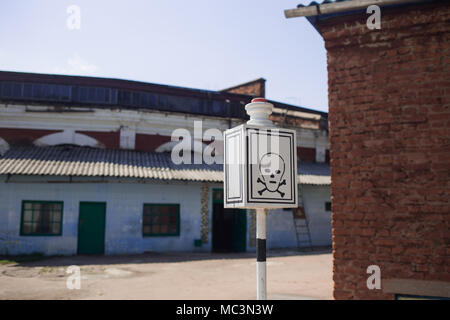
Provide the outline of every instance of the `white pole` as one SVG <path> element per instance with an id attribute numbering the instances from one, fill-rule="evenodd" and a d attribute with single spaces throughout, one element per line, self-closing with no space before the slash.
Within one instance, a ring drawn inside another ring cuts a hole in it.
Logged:
<path id="1" fill-rule="evenodd" d="M 266 264 L 266 215 L 267 209 L 256 209 L 256 219 L 257 227 L 256 231 L 257 245 L 257 300 L 266 300 L 267 298 Z"/>
<path id="2" fill-rule="evenodd" d="M 259 208 L 256 211 L 256 219 L 257 227 L 256 231 L 257 245 L 257 300 L 266 300 L 267 298 L 266 260 L 266 215 L 267 209 Z M 272 112 L 273 105 L 263 98 L 253 98 L 251 103 L 246 105 L 245 108 L 250 119 L 247 124 L 264 128 L 265 127 L 273 127 L 273 124 L 269 117 Z"/>

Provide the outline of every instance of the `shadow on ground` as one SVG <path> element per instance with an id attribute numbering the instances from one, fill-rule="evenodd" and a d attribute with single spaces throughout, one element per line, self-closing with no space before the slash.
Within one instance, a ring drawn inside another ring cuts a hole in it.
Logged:
<path id="1" fill-rule="evenodd" d="M 38 255 L 28 256 L 0 256 L 0 261 L 8 261 L 12 264 L 23 267 L 51 267 L 76 265 L 80 266 L 91 265 L 98 265 L 131 264 L 183 262 L 205 260 L 236 259 L 246 259 L 256 257 L 256 252 L 234 253 L 189 252 L 179 252 L 165 253 L 147 252 L 142 254 L 126 255 L 85 255 L 63 256 L 42 256 Z M 294 256 L 301 255 L 313 255 L 328 254 L 332 251 L 330 247 L 317 247 L 312 250 L 305 250 L 299 251 L 295 249 L 276 249 L 268 250 L 267 254 L 268 260 L 272 257 Z"/>

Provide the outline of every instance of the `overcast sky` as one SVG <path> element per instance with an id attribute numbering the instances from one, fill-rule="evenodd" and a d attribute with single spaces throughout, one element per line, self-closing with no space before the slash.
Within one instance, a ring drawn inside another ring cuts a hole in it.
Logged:
<path id="1" fill-rule="evenodd" d="M 282 10 L 294 8 L 299 3 L 310 2 L 299 0 L 189 0 L 122 0 L 0 0 L 0 70 L 83 75 L 119 78 L 204 89 L 218 90 L 261 77 L 266 79 L 266 96 L 271 99 L 328 112 L 327 88 L 326 55 L 322 38 L 305 18 L 286 19 Z M 81 28 L 72 30 L 67 27 L 67 8 L 71 5 L 77 5 L 81 10 Z"/>

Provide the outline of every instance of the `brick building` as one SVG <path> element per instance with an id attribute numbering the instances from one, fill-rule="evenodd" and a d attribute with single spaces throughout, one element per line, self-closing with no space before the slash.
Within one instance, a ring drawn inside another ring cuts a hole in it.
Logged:
<path id="1" fill-rule="evenodd" d="M 450 7 L 443 1 L 356 1 L 328 2 L 285 11 L 287 17 L 306 16 L 323 38 L 327 52 L 329 87 L 329 119 L 331 152 L 334 297 L 338 299 L 386 299 L 416 297 L 450 297 L 450 110 Z M 366 25 L 366 8 L 376 2 L 381 8 L 381 29 L 370 30 Z M 368 277 L 367 268 L 371 265 L 379 265 L 381 272 L 381 289 L 369 290 L 366 283 Z"/>

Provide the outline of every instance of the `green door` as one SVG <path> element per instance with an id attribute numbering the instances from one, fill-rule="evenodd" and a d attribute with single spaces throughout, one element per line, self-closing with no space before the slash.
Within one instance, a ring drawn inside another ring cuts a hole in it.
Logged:
<path id="1" fill-rule="evenodd" d="M 105 224 L 106 208 L 106 203 L 94 202 L 80 202 L 78 232 L 78 254 L 103 254 L 104 252 Z"/>

